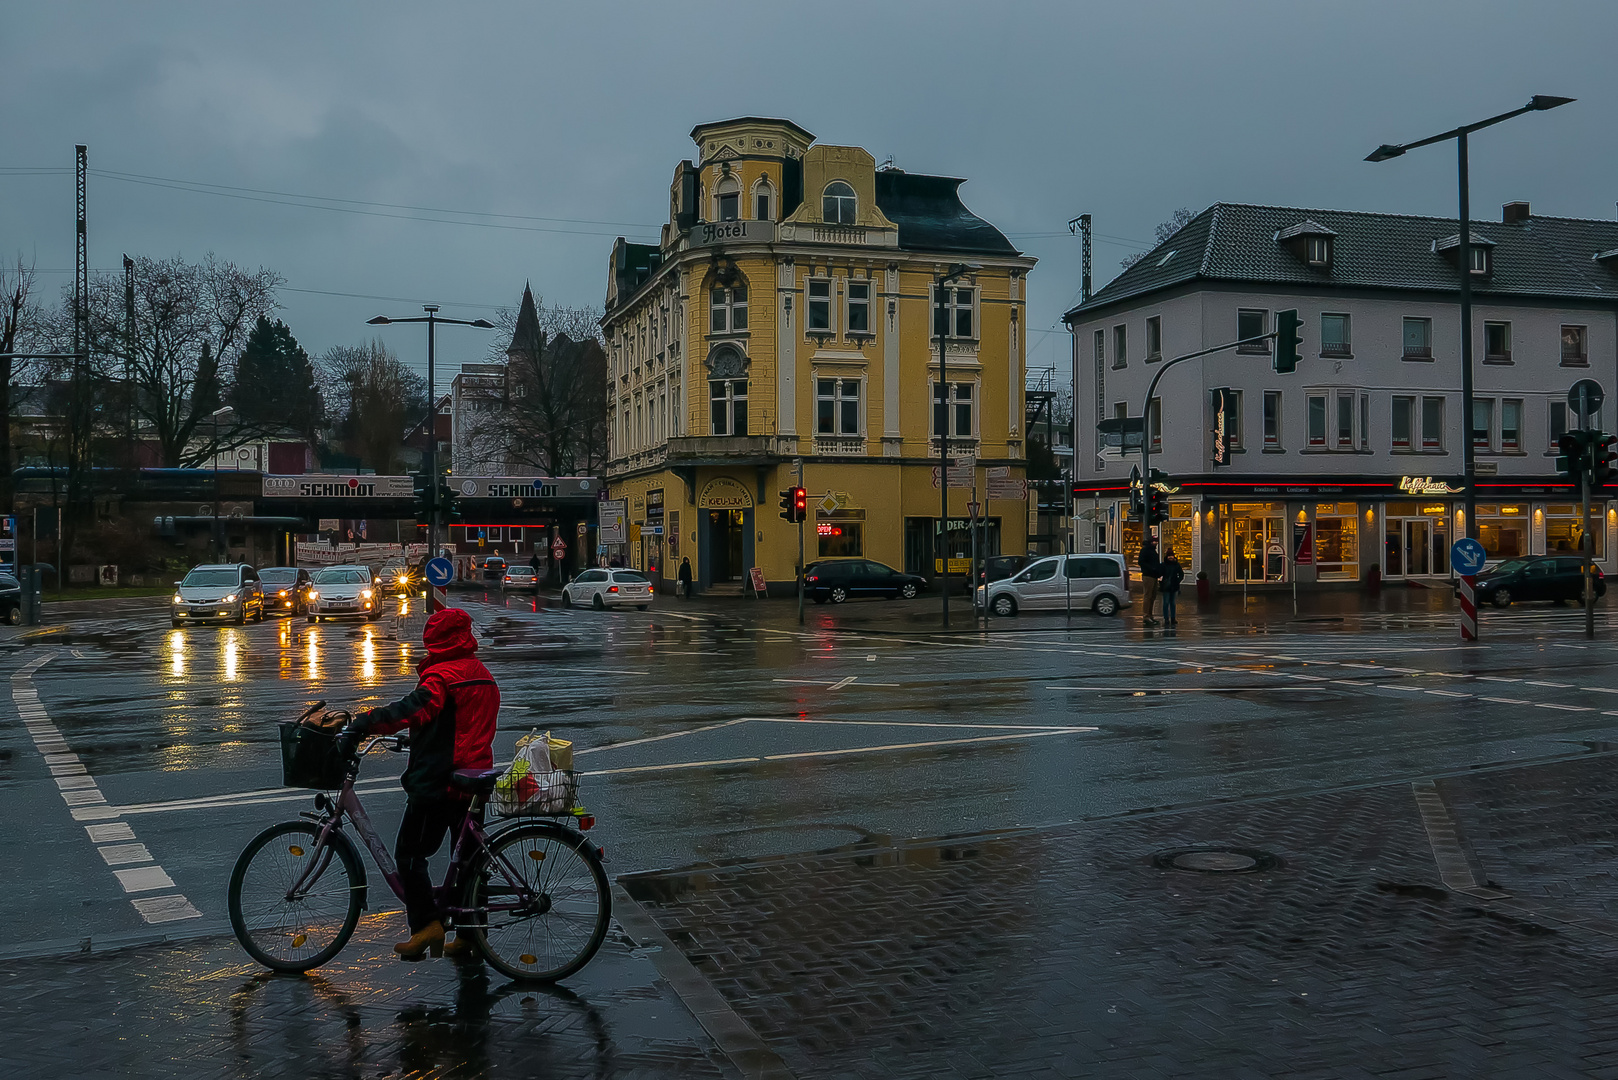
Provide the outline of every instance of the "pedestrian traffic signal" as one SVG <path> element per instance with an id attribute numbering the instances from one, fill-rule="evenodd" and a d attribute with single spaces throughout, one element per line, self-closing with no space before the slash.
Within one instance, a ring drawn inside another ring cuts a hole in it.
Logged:
<path id="1" fill-rule="evenodd" d="M 1586 434 L 1583 430 L 1564 433 L 1558 440 L 1558 456 L 1555 462 L 1556 470 L 1576 481 L 1586 469 Z"/>
<path id="2" fill-rule="evenodd" d="M 1302 323 L 1296 309 L 1277 311 L 1276 319 L 1277 337 L 1273 365 L 1276 373 L 1291 373 L 1295 371 L 1301 357 L 1302 347 Z"/>
<path id="3" fill-rule="evenodd" d="M 793 504 L 794 520 L 801 523 L 807 519 L 807 490 L 801 486 L 793 488 Z"/>
<path id="4" fill-rule="evenodd" d="M 1601 489 L 1612 480 L 1615 474 L 1614 465 L 1614 447 L 1618 442 L 1618 436 L 1603 433 L 1591 432 L 1590 448 L 1589 472 L 1591 489 Z"/>

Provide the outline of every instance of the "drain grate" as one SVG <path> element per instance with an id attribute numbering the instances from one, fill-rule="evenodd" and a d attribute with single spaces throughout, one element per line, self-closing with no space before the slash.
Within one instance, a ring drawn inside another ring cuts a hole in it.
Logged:
<path id="1" fill-rule="evenodd" d="M 1160 852 L 1152 856 L 1152 863 L 1159 868 L 1210 874 L 1237 874 L 1252 873 L 1277 868 L 1283 864 L 1276 855 L 1254 849 L 1210 846 L 1211 847 L 1183 848 Z"/>

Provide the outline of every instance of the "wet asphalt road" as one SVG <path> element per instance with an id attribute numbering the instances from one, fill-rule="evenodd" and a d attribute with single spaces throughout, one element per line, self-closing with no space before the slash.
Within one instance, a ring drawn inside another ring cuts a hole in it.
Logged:
<path id="1" fill-rule="evenodd" d="M 1486 643 L 1463 650 L 1447 614 L 1372 616 L 1320 623 L 1279 620 L 1262 629 L 1193 621 L 1176 636 L 1143 630 L 1137 618 L 1026 618 L 995 626 L 996 634 L 937 634 L 904 605 L 878 603 L 815 611 L 804 629 L 784 603 L 703 610 L 668 603 L 647 613 L 567 611 L 463 593 L 504 696 L 497 759 L 527 730 L 548 728 L 577 744 L 585 794 L 613 873 L 837 845 L 868 835 L 934 836 L 1418 779 L 1500 762 L 1575 756 L 1618 737 L 1618 671 L 1606 633 L 1586 644 L 1573 609 L 1516 610 L 1492 619 Z M 390 624 L 284 622 L 171 630 L 158 600 L 151 610 L 75 622 L 61 632 L 35 636 L 0 660 L 14 693 L 0 706 L 0 815 L 12 840 L 0 854 L 17 928 L 0 954 L 50 951 L 152 930 L 205 934 L 225 928 L 225 882 L 237 853 L 261 827 L 310 807 L 309 793 L 281 791 L 276 725 L 317 697 L 349 708 L 389 701 L 410 689 L 420 645 L 388 639 Z M 370 757 L 360 787 L 377 824 L 390 838 L 404 799 L 393 782 L 402 761 Z M 74 754 L 83 771 L 41 751 L 42 724 L 60 735 L 44 749 Z M 76 789 L 105 798 L 70 807 Z"/>

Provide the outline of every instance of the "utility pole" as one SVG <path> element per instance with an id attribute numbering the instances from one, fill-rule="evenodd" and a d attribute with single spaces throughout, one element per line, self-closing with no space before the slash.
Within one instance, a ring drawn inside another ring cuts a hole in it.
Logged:
<path id="1" fill-rule="evenodd" d="M 1087 302 L 1092 297 L 1092 214 L 1085 213 L 1069 221 L 1070 232 L 1078 234 L 1081 240 L 1081 303 Z"/>
<path id="2" fill-rule="evenodd" d="M 939 374 L 937 412 L 939 419 L 939 483 L 941 495 L 941 515 L 939 523 L 939 546 L 943 628 L 950 626 L 949 605 L 948 506 L 951 403 L 950 385 L 947 378 L 947 362 L 946 341 L 950 334 L 950 310 L 945 299 L 945 286 L 982 268 L 975 264 L 953 264 L 946 273 L 935 279 L 933 320 L 938 339 Z"/>
<path id="3" fill-rule="evenodd" d="M 128 464 L 131 469 L 137 468 L 135 417 L 135 382 L 134 378 L 136 335 L 134 280 L 134 262 L 126 253 L 123 257 L 125 314 L 125 362 L 124 366 L 128 454 Z"/>

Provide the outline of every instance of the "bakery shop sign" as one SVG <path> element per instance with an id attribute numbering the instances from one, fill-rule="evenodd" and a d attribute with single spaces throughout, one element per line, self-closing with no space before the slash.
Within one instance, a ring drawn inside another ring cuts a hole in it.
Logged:
<path id="1" fill-rule="evenodd" d="M 753 501 L 744 485 L 730 477 L 718 477 L 711 480 L 702 488 L 697 501 L 698 507 L 702 509 L 747 509 L 753 507 Z"/>
<path id="2" fill-rule="evenodd" d="M 1402 493 L 1426 496 L 1435 496 L 1459 494 L 1464 492 L 1464 487 L 1455 487 L 1443 480 L 1436 480 L 1429 476 L 1422 477 L 1402 476 L 1399 482 L 1399 489 Z"/>

